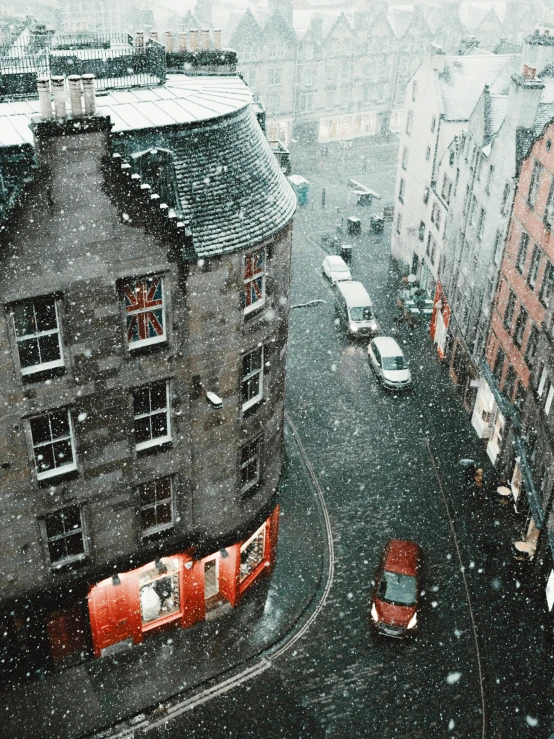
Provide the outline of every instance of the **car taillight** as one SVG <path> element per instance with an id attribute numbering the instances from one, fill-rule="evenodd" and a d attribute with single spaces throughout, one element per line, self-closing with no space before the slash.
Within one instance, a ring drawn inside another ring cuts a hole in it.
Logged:
<path id="1" fill-rule="evenodd" d="M 414 613 L 413 617 L 410 620 L 407 626 L 407 629 L 411 629 L 415 627 L 417 623 L 417 613 Z"/>
<path id="2" fill-rule="evenodd" d="M 371 608 L 371 616 L 374 621 L 378 621 L 380 619 L 379 618 L 375 604 L 373 604 Z"/>

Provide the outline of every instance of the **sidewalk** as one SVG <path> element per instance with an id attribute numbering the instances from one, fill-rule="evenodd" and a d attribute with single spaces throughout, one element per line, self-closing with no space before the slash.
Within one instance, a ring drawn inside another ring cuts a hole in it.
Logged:
<path id="1" fill-rule="evenodd" d="M 22 683 L 3 693 L 4 707 L 0 721 L 0 735 L 12 739 L 61 739 L 92 734 L 150 708 L 171 697 L 200 685 L 213 678 L 246 663 L 278 642 L 292 629 L 313 602 L 321 582 L 325 558 L 321 516 L 313 488 L 291 434 L 287 432 L 285 436 L 286 463 L 280 485 L 281 522 L 276 565 L 272 577 L 255 585 L 241 604 L 216 620 L 200 623 L 187 630 L 177 629 L 160 634 L 124 652 L 87 663 L 35 682 Z"/>

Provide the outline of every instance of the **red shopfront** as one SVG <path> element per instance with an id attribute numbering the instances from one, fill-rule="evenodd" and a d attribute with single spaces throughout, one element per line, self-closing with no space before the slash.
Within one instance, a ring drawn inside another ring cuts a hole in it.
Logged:
<path id="1" fill-rule="evenodd" d="M 446 342 L 451 311 L 448 301 L 443 289 L 441 282 L 437 280 L 435 291 L 433 311 L 430 326 L 430 333 L 433 340 L 437 347 L 437 352 L 442 360 L 445 356 Z"/>
<path id="2" fill-rule="evenodd" d="M 206 613 L 225 604 L 235 607 L 251 584 L 256 580 L 271 573 L 275 563 L 279 516 L 278 505 L 269 518 L 247 539 L 219 550 L 201 559 L 194 559 L 192 550 L 160 558 L 132 571 L 121 573 L 98 583 L 90 588 L 88 600 L 94 655 L 99 657 L 112 646 L 125 641 L 140 644 L 148 635 L 179 627 L 187 628 L 206 618 Z"/>

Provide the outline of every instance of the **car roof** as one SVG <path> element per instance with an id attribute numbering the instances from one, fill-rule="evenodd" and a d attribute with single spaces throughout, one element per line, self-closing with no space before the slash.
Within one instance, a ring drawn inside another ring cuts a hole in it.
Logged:
<path id="1" fill-rule="evenodd" d="M 382 357 L 390 357 L 403 356 L 403 352 L 394 338 L 390 337 L 377 337 L 371 342 L 379 351 Z"/>
<path id="2" fill-rule="evenodd" d="M 339 282 L 338 289 L 344 297 L 349 307 L 363 307 L 372 306 L 372 301 L 362 283 L 358 281 Z"/>
<path id="3" fill-rule="evenodd" d="M 421 557 L 421 548 L 415 543 L 408 540 L 392 539 L 387 543 L 384 564 L 384 569 L 400 574 L 411 575 L 416 575 L 417 571 L 417 566 Z"/>
<path id="4" fill-rule="evenodd" d="M 335 265 L 343 265 L 347 267 L 346 263 L 344 261 L 340 256 L 336 255 L 330 255 L 325 258 L 325 260 L 329 263 Z"/>

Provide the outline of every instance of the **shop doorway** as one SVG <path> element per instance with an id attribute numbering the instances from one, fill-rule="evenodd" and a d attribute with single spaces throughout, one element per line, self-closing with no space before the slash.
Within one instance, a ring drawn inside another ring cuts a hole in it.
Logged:
<path id="1" fill-rule="evenodd" d="M 218 605 L 220 589 L 219 582 L 219 557 L 217 556 L 204 561 L 204 594 L 206 605 L 206 611 Z"/>

